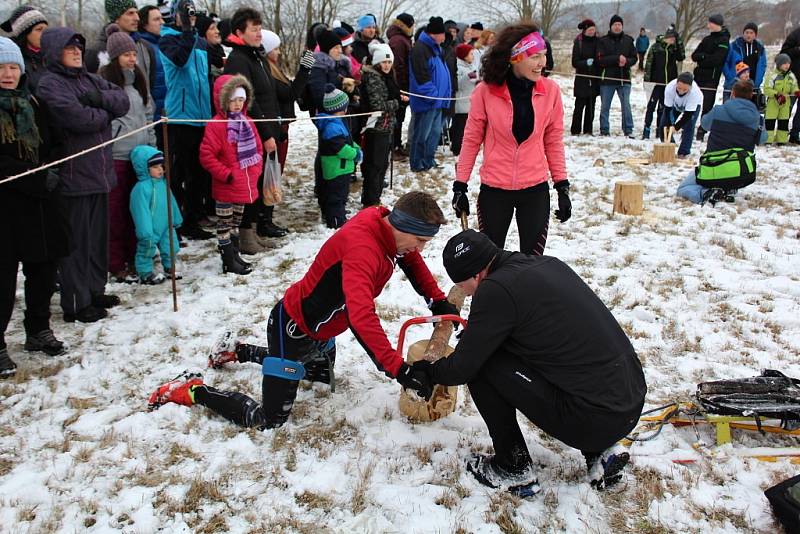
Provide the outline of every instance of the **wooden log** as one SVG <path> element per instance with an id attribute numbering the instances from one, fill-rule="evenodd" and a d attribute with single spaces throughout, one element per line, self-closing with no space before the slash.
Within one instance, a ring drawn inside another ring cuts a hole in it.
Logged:
<path id="1" fill-rule="evenodd" d="M 443 357 L 447 348 L 451 336 L 454 330 L 454 326 L 452 322 L 447 321 L 436 324 L 427 347 L 424 354 L 424 359 L 431 361 L 435 361 Z M 453 286 L 448 295 L 448 300 L 460 311 L 465 300 L 465 296 L 457 286 Z"/>
<path id="2" fill-rule="evenodd" d="M 674 127 L 668 127 L 670 128 L 665 128 L 664 143 L 656 143 L 654 146 L 652 160 L 653 163 L 674 163 L 676 160 L 676 145 L 670 142 L 674 131 Z"/>
<path id="3" fill-rule="evenodd" d="M 641 215 L 643 212 L 643 184 L 639 182 L 625 181 L 615 182 L 614 192 L 613 212 L 628 215 Z"/>

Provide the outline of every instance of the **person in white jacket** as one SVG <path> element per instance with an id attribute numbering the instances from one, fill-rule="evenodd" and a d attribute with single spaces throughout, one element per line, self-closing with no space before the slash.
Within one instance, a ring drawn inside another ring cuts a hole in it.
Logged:
<path id="1" fill-rule="evenodd" d="M 470 44 L 461 44 L 456 47 L 457 63 L 457 79 L 458 85 L 456 94 L 455 113 L 450 126 L 451 151 L 457 157 L 460 153 L 464 131 L 470 107 L 470 98 L 479 79 L 479 64 L 475 60 L 475 50 Z"/>

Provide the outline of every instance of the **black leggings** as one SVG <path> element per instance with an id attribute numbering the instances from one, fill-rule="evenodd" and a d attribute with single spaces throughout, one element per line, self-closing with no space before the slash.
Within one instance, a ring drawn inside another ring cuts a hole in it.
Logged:
<path id="1" fill-rule="evenodd" d="M 499 248 L 504 248 L 506 239 L 512 216 L 516 217 L 517 225 L 520 238 L 520 251 L 528 254 L 543 255 L 548 233 L 550 211 L 549 184 L 544 182 L 535 186 L 521 190 L 507 190 L 481 185 L 477 206 L 480 231 L 487 235 Z"/>
<path id="2" fill-rule="evenodd" d="M 208 408 L 237 425 L 262 429 L 279 427 L 283 425 L 289 417 L 295 399 L 299 381 L 264 375 L 262 379 L 262 405 L 243 393 L 235 392 L 221 391 L 209 386 L 201 386 L 195 389 L 195 402 Z M 335 363 L 335 344 L 316 341 L 299 332 L 296 325 L 286 313 L 281 300 L 273 307 L 268 324 L 268 338 L 269 348 L 254 345 L 240 344 L 236 348 L 237 357 L 240 362 L 250 362 L 261 364 L 264 358 L 271 355 L 281 356 L 281 344 L 279 323 L 283 324 L 283 354 L 286 359 L 303 363 L 306 370 L 305 380 L 330 383 L 331 379 L 330 373 Z"/>
<path id="3" fill-rule="evenodd" d="M 613 413 L 592 408 L 587 402 L 560 389 L 545 380 L 541 375 L 524 364 L 518 357 L 506 352 L 499 351 L 492 355 L 468 385 L 470 393 L 488 428 L 493 444 L 498 465 L 514 472 L 532 462 L 516 416 L 517 409 L 544 432 L 569 446 L 581 450 L 586 457 L 592 458 L 607 449 L 630 432 L 637 424 L 641 411 L 641 405 L 629 413 Z"/>
<path id="4" fill-rule="evenodd" d="M 363 153 L 364 159 L 361 165 L 363 184 L 361 202 L 364 207 L 379 205 L 383 189 L 384 180 L 388 169 L 392 139 L 392 132 L 385 132 L 369 129 L 365 132 Z"/>

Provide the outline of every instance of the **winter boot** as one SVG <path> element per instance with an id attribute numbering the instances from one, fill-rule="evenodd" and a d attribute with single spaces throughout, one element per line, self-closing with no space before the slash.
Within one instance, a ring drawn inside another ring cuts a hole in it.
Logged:
<path id="1" fill-rule="evenodd" d="M 104 309 L 112 308 L 120 304 L 122 302 L 118 296 L 109 294 L 100 294 L 92 297 L 92 306 L 99 308 L 106 308 Z"/>
<path id="2" fill-rule="evenodd" d="M 257 232 L 259 236 L 275 238 L 284 237 L 288 232 L 288 230 L 279 226 L 275 225 L 272 219 L 272 216 L 274 208 L 265 206 L 259 213 L 257 223 Z"/>
<path id="3" fill-rule="evenodd" d="M 239 235 L 239 249 L 241 253 L 251 255 L 266 252 L 267 248 L 262 245 L 257 236 L 256 231 L 251 228 L 240 228 Z"/>
<path id="4" fill-rule="evenodd" d="M 9 356 L 6 346 L 3 346 L 0 350 L 0 379 L 5 378 L 13 377 L 16 373 L 17 366 L 13 360 Z"/>
<path id="5" fill-rule="evenodd" d="M 31 352 L 43 352 L 51 356 L 56 356 L 66 353 L 66 348 L 64 343 L 57 339 L 51 329 L 45 329 L 33 335 L 27 335 L 24 347 L 24 350 Z"/>
<path id="6" fill-rule="evenodd" d="M 650 138 L 651 131 L 650 127 L 644 127 L 643 130 L 642 136 L 642 140 L 649 140 Z"/>
<path id="7" fill-rule="evenodd" d="M 64 313 L 63 318 L 65 322 L 74 322 L 76 321 L 86 323 L 93 323 L 107 317 L 108 313 L 106 309 L 90 305 L 80 310 L 73 314 L 71 313 Z"/>
<path id="8" fill-rule="evenodd" d="M 239 344 L 233 332 L 225 332 L 212 347 L 208 361 L 208 367 L 216 369 L 222 368 L 225 363 L 232 362 L 238 362 L 238 358 L 236 353 L 236 349 Z"/>
<path id="9" fill-rule="evenodd" d="M 522 498 L 532 497 L 540 492 L 541 488 L 530 464 L 518 470 L 510 471 L 496 465 L 493 456 L 482 454 L 475 454 L 467 464 L 467 469 L 482 484 L 492 488 L 499 488 Z"/>
<path id="10" fill-rule="evenodd" d="M 257 225 L 254 223 L 250 225 L 253 230 L 254 234 L 256 240 L 262 248 L 269 250 L 270 249 L 274 249 L 276 246 L 275 242 L 266 237 L 259 236 L 256 230 Z M 240 231 L 241 234 L 241 228 Z"/>
<path id="11" fill-rule="evenodd" d="M 239 235 L 231 234 L 230 238 L 235 252 L 235 257 L 236 261 L 242 265 L 243 267 L 252 269 L 252 264 L 248 262 L 241 258 L 240 253 L 240 239 Z"/>
<path id="12" fill-rule="evenodd" d="M 150 272 L 140 278 L 140 283 L 146 285 L 157 285 L 164 282 L 168 279 L 164 274 L 160 273 Z"/>
<path id="13" fill-rule="evenodd" d="M 703 142 L 706 131 L 701 127 L 700 126 L 697 130 L 696 135 L 696 140 L 699 142 Z"/>
<path id="14" fill-rule="evenodd" d="M 148 409 L 151 410 L 157 409 L 167 403 L 174 403 L 186 406 L 194 405 L 193 388 L 199 386 L 204 385 L 202 374 L 198 372 L 193 372 L 186 370 L 174 379 L 160 386 L 149 396 L 148 403 Z"/>
<path id="15" fill-rule="evenodd" d="M 790 133 L 789 139 L 789 143 L 792 144 L 800 144 L 800 135 L 796 133 Z"/>
<path id="16" fill-rule="evenodd" d="M 629 462 L 630 456 L 618 443 L 600 454 L 583 452 L 587 466 L 588 478 L 591 486 L 598 490 L 607 488 L 619 482 L 622 478 L 622 471 L 625 466 Z"/>
<path id="17" fill-rule="evenodd" d="M 235 251 L 231 242 L 218 247 L 223 265 L 223 273 L 232 273 L 242 275 L 247 275 L 251 273 L 251 269 L 243 266 L 235 260 Z"/>

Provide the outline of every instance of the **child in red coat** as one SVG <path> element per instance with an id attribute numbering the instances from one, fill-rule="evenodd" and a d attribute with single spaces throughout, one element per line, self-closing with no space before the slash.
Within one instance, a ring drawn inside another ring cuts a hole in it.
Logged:
<path id="1" fill-rule="evenodd" d="M 243 260 L 239 254 L 239 229 L 245 205 L 258 201 L 258 180 L 263 168 L 262 143 L 254 122 L 246 114 L 248 102 L 251 98 L 252 88 L 248 80 L 242 75 L 224 75 L 217 79 L 213 87 L 214 101 L 217 111 L 214 119 L 227 122 L 212 122 L 207 124 L 199 155 L 201 164 L 212 175 L 212 196 L 216 203 L 218 245 L 223 264 L 223 272 L 247 275 L 253 270 L 251 264 Z"/>

